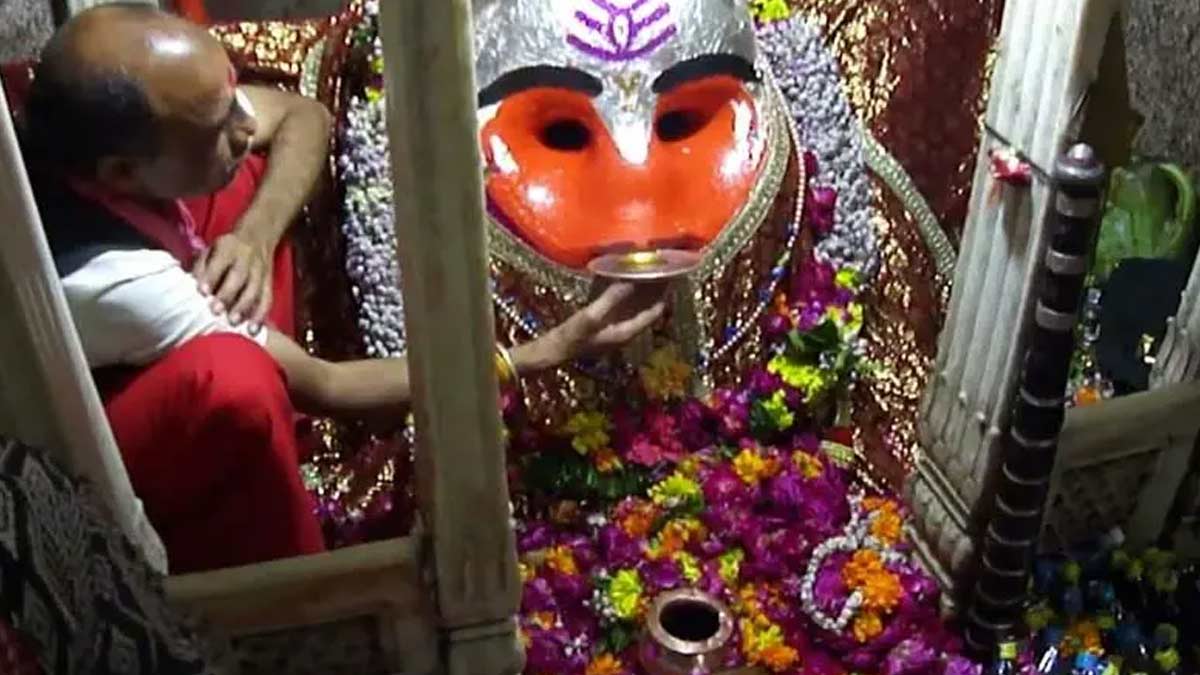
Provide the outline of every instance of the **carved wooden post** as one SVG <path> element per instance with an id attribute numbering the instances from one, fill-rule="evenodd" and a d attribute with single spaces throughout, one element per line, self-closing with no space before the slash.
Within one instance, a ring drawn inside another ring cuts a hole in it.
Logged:
<path id="1" fill-rule="evenodd" d="M 984 539 L 980 570 L 968 612 L 967 640 L 973 649 L 986 653 L 1003 633 L 1012 629 L 1021 617 L 1031 563 L 1040 538 L 1048 486 L 1053 471 L 1064 418 L 1064 393 L 1075 345 L 1074 335 L 1098 217 L 1105 173 L 1091 146 L 1077 145 L 1056 163 L 1054 177 L 1058 189 L 1050 244 L 1039 279 L 1033 325 L 1023 364 L 1019 393 L 1012 404 L 1013 416 Z"/>
<path id="2" fill-rule="evenodd" d="M 494 363 L 493 322 L 487 288 L 482 176 L 478 144 L 470 4 L 468 0 L 389 2 L 381 3 L 381 34 L 385 59 L 388 123 L 396 199 L 396 232 L 402 268 L 418 447 L 418 487 L 436 584 L 436 599 L 448 649 L 448 673 L 462 675 L 519 673 L 523 665 L 515 624 L 520 588 L 510 516 Z"/>
<path id="3" fill-rule="evenodd" d="M 1007 425 L 1019 356 L 1023 353 L 1022 334 L 1033 308 L 1031 298 L 1033 281 L 1046 240 L 1045 222 L 1051 206 L 1051 190 L 1038 167 L 1050 167 L 1078 130 L 1086 92 L 1096 77 L 1104 42 L 1120 0 L 1009 0 L 1006 4 L 1000 47 L 975 179 L 970 213 L 957 264 L 950 310 L 940 340 L 938 358 L 919 421 L 923 454 L 907 487 L 914 514 L 913 523 L 921 559 L 948 588 L 974 558 L 974 538 L 980 534 L 987 478 L 995 474 L 1001 438 Z M 1028 187 L 997 184 L 990 174 L 990 152 L 1005 147 L 1015 150 L 1035 168 L 1033 183 Z"/>
<path id="4" fill-rule="evenodd" d="M 150 564 L 160 571 L 166 571 L 166 552 L 136 498 L 94 385 L 46 243 L 17 140 L 6 96 L 0 86 L 0 224 L 0 364 L 0 432 L 59 454 L 59 458 L 96 487 L 112 510 L 118 525 L 142 550 Z"/>

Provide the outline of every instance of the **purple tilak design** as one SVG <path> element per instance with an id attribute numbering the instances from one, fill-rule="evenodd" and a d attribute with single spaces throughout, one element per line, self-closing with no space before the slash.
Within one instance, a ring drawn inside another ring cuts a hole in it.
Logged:
<path id="1" fill-rule="evenodd" d="M 650 54 L 678 32 L 677 26 L 669 22 L 670 2 L 662 2 L 645 18 L 635 21 L 632 13 L 645 6 L 651 0 L 636 0 L 627 7 L 619 7 L 608 0 L 590 0 L 592 5 L 605 13 L 607 17 L 599 19 L 578 8 L 573 14 L 576 25 L 568 29 L 567 43 L 586 54 L 607 61 L 628 61 Z M 643 33 L 656 28 L 661 29 L 647 40 L 639 40 Z"/>

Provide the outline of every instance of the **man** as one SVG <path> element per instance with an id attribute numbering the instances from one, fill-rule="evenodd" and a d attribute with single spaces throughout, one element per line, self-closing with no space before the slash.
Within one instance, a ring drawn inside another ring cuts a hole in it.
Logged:
<path id="1" fill-rule="evenodd" d="M 42 217 L 75 322 L 132 480 L 168 550 L 173 570 L 182 572 L 321 551 L 323 540 L 298 474 L 293 412 L 359 414 L 398 412 L 410 393 L 403 359 L 332 363 L 313 358 L 288 337 L 291 317 L 287 246 L 279 246 L 288 224 L 302 206 L 326 158 L 330 119 L 322 107 L 299 97 L 237 84 L 234 70 L 219 43 L 199 27 L 143 5 L 106 5 L 77 15 L 55 35 L 42 54 L 25 115 L 25 143 Z M 536 341 L 515 348 L 510 356 L 518 374 L 530 373 L 625 343 L 661 316 L 662 300 L 621 284 L 609 288 L 592 305 Z M 260 148 L 269 151 L 267 162 L 248 154 Z"/>

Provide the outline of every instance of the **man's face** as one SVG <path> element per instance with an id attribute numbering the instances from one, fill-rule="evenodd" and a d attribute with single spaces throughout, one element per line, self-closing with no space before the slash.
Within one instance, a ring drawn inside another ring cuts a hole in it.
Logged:
<path id="1" fill-rule="evenodd" d="M 145 84 L 148 95 L 159 114 L 159 136 L 158 153 L 153 157 L 135 161 L 132 173 L 139 192 L 159 199 L 171 199 L 211 193 L 228 183 L 249 151 L 256 127 L 253 109 L 244 93 L 238 91 L 235 71 L 222 50 L 216 45 L 213 49 L 200 49 L 166 68 L 157 69 Z"/>

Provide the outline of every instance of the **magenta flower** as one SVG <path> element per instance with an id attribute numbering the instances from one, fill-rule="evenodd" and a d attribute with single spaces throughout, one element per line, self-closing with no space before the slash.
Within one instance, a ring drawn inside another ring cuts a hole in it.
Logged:
<path id="1" fill-rule="evenodd" d="M 679 567 L 674 561 L 665 559 L 654 561 L 645 561 L 639 567 L 639 574 L 646 584 L 648 590 L 652 593 L 656 593 L 677 588 L 683 584 L 683 578 Z"/>
<path id="2" fill-rule="evenodd" d="M 961 656 L 952 656 L 946 660 L 944 669 L 942 671 L 942 675 L 982 675 L 983 670 L 981 665 L 977 664 L 966 658 Z"/>
<path id="3" fill-rule="evenodd" d="M 553 611 L 557 609 L 557 602 L 552 588 L 549 581 L 542 577 L 536 577 L 523 584 L 521 606 L 522 611 L 531 613 L 536 612 Z"/>
<path id="4" fill-rule="evenodd" d="M 711 429 L 715 421 L 707 407 L 695 399 L 688 399 L 678 409 L 679 438 L 688 450 L 699 451 L 711 445 L 713 440 Z"/>
<path id="5" fill-rule="evenodd" d="M 940 665 L 938 652 L 919 637 L 913 637 L 903 641 L 890 650 L 885 658 L 881 675 L 934 675 L 936 666 Z"/>
<path id="6" fill-rule="evenodd" d="M 761 322 L 764 335 L 768 340 L 778 340 L 784 337 L 792 328 L 792 323 L 789 317 L 773 311 L 766 314 L 763 318 Z"/>
<path id="7" fill-rule="evenodd" d="M 773 395 L 777 391 L 783 387 L 783 380 L 777 375 L 771 374 L 764 369 L 755 367 L 751 370 L 747 377 L 747 387 L 752 395 L 756 397 L 768 397 Z"/>
<path id="8" fill-rule="evenodd" d="M 580 606 L 583 602 L 591 597 L 592 589 L 587 577 L 580 575 L 571 575 L 554 573 L 549 575 L 548 580 L 549 585 L 553 592 L 558 605 L 562 607 Z"/>
<path id="9" fill-rule="evenodd" d="M 606 525 L 599 531 L 599 548 L 606 566 L 621 568 L 633 566 L 641 557 L 641 544 L 628 535 L 618 527 L 613 525 Z"/>
<path id="10" fill-rule="evenodd" d="M 711 505 L 723 507 L 742 506 L 748 505 L 752 501 L 753 496 L 749 488 L 737 475 L 728 463 L 723 463 L 706 472 L 703 478 L 702 487 L 706 503 Z"/>
<path id="11" fill-rule="evenodd" d="M 554 542 L 554 531 L 551 525 L 542 521 L 529 521 L 522 529 L 518 536 L 517 545 L 518 552 L 522 554 L 550 547 Z"/>
<path id="12" fill-rule="evenodd" d="M 527 671 L 537 675 L 562 675 L 571 671 L 571 666 L 568 662 L 566 648 L 570 641 L 570 635 L 563 629 L 543 630 L 534 629 L 529 632 L 529 645 L 526 651 Z"/>
<path id="13" fill-rule="evenodd" d="M 835 220 L 835 210 L 837 199 L 837 193 L 835 189 L 827 187 L 813 186 L 807 193 L 805 206 L 808 223 L 816 235 L 821 236 L 827 235 L 833 228 Z"/>

